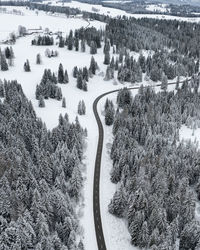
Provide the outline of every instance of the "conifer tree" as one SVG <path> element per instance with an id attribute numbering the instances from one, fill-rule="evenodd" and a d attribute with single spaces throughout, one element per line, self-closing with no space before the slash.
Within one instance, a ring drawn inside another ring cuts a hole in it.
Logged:
<path id="1" fill-rule="evenodd" d="M 164 75 L 162 76 L 161 89 L 165 91 L 166 91 L 168 86 L 168 80 L 166 75 Z"/>
<path id="2" fill-rule="evenodd" d="M 83 86 L 82 84 L 83 88 L 82 86 L 83 90 L 84 91 L 88 91 L 87 82 L 86 83 L 85 79 L 83 79 Z"/>
<path id="3" fill-rule="evenodd" d="M 61 88 L 56 88 L 55 98 L 58 100 L 62 100 L 62 93 Z"/>
<path id="4" fill-rule="evenodd" d="M 59 47 L 62 48 L 64 47 L 64 40 L 62 36 L 60 36 L 59 39 Z"/>
<path id="5" fill-rule="evenodd" d="M 64 77 L 64 83 L 69 83 L 69 79 L 67 70 L 65 70 Z"/>
<path id="6" fill-rule="evenodd" d="M 83 70 L 83 79 L 88 82 L 89 80 L 89 75 L 87 67 L 84 67 Z"/>
<path id="7" fill-rule="evenodd" d="M 6 47 L 5 50 L 5 55 L 6 59 L 9 59 L 11 55 L 11 53 L 9 47 Z"/>
<path id="8" fill-rule="evenodd" d="M 74 46 L 73 41 L 73 32 L 71 29 L 69 34 L 68 41 L 68 50 L 72 50 L 73 48 L 73 44 Z"/>
<path id="9" fill-rule="evenodd" d="M 38 54 L 36 56 L 36 64 L 40 65 L 42 63 L 41 56 L 42 55 Z"/>
<path id="10" fill-rule="evenodd" d="M 77 79 L 77 88 L 82 89 L 83 87 L 83 81 L 82 74 L 79 73 Z"/>
<path id="11" fill-rule="evenodd" d="M 58 71 L 58 82 L 60 83 L 64 83 L 64 74 L 63 65 L 60 63 Z"/>
<path id="12" fill-rule="evenodd" d="M 110 55 L 109 51 L 105 53 L 104 62 L 105 65 L 109 65 L 110 63 Z"/>
<path id="13" fill-rule="evenodd" d="M 1 52 L 1 49 L 0 51 L 0 62 L 1 70 L 3 71 L 7 71 L 8 70 L 8 66 L 5 55 Z"/>
<path id="14" fill-rule="evenodd" d="M 73 77 L 76 78 L 78 77 L 78 67 L 76 65 L 73 70 Z"/>
<path id="15" fill-rule="evenodd" d="M 81 42 L 81 52 L 85 52 L 86 49 L 85 40 L 82 39 Z"/>
<path id="16" fill-rule="evenodd" d="M 24 64 L 24 71 L 26 72 L 30 72 L 31 71 L 30 66 L 28 58 Z"/>
<path id="17" fill-rule="evenodd" d="M 96 42 L 92 41 L 91 40 L 90 49 L 90 54 L 94 55 L 95 54 L 97 53 L 97 46 Z"/>
<path id="18" fill-rule="evenodd" d="M 74 43 L 75 51 L 79 51 L 79 41 L 78 37 L 76 37 Z"/>
<path id="19" fill-rule="evenodd" d="M 90 72 L 95 75 L 97 69 L 97 65 L 93 56 L 92 56 L 90 64 L 90 68 L 88 68 L 92 71 Z"/>
<path id="20" fill-rule="evenodd" d="M 66 108 L 66 101 L 65 97 L 63 97 L 62 102 L 62 107 L 65 108 Z"/>
<path id="21" fill-rule="evenodd" d="M 42 108 L 45 107 L 44 97 L 41 95 L 39 97 L 38 106 Z"/>
<path id="22" fill-rule="evenodd" d="M 0 79 L 0 98 L 3 98 L 4 96 L 4 86 L 2 81 Z"/>

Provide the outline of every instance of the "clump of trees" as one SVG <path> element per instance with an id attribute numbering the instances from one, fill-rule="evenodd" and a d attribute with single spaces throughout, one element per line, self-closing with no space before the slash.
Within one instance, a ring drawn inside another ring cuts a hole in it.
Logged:
<path id="1" fill-rule="evenodd" d="M 38 37 L 34 38 L 31 42 L 32 45 L 43 46 L 50 46 L 54 44 L 54 40 L 52 36 L 47 35 L 41 36 L 39 35 Z"/>
<path id="2" fill-rule="evenodd" d="M 84 101 L 82 99 L 80 102 L 79 100 L 78 107 L 78 114 L 81 115 L 85 115 L 86 113 L 86 106 Z"/>
<path id="3" fill-rule="evenodd" d="M 69 83 L 69 79 L 67 70 L 64 71 L 63 66 L 60 62 L 60 64 L 58 70 L 58 83 L 65 84 Z"/>
<path id="4" fill-rule="evenodd" d="M 52 98 L 58 100 L 62 100 L 62 93 L 61 88 L 57 86 L 58 81 L 57 78 L 54 73 L 52 73 L 50 69 L 45 69 L 44 72 L 42 79 L 39 85 L 36 86 L 36 93 L 35 91 L 36 99 L 40 100 L 39 99 L 41 95 L 42 97 L 43 95 L 44 99 Z"/>
<path id="5" fill-rule="evenodd" d="M 108 99 L 106 99 L 106 102 L 104 107 L 105 109 L 104 108 L 105 116 L 105 124 L 109 126 L 113 124 L 114 120 L 115 112 L 114 105 L 112 101 Z"/>
<path id="6" fill-rule="evenodd" d="M 6 58 L 8 61 L 9 66 L 14 66 L 14 56 L 15 58 L 14 53 L 12 47 L 6 47 L 4 51 L 4 54 Z"/>
<path id="7" fill-rule="evenodd" d="M 57 50 L 53 51 L 55 50 L 51 50 L 47 48 L 45 51 L 45 56 L 49 58 L 54 57 L 58 57 L 58 51 Z"/>
<path id="8" fill-rule="evenodd" d="M 88 90 L 87 83 L 89 81 L 90 71 L 86 68 L 88 67 L 83 67 L 82 69 L 77 67 L 76 65 L 73 70 L 73 77 L 77 79 L 77 88 L 82 89 L 80 90 L 86 91 Z"/>
<path id="9" fill-rule="evenodd" d="M 84 52 L 86 51 L 86 44 L 89 46 L 90 50 L 90 54 L 96 54 L 98 48 L 101 48 L 101 41 L 103 36 L 102 34 L 103 32 L 92 27 L 93 28 L 85 28 L 87 29 L 81 28 L 79 29 L 74 31 L 70 30 L 69 35 L 67 35 L 65 39 L 61 36 L 59 38 L 59 47 L 63 48 L 63 47 L 67 46 L 68 50 L 72 50 Z"/>

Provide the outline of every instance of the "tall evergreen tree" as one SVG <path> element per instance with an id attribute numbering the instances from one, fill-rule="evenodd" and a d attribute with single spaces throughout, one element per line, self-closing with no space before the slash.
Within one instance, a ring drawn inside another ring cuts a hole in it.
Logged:
<path id="1" fill-rule="evenodd" d="M 58 82 L 60 83 L 64 83 L 64 74 L 63 65 L 60 63 L 58 71 Z"/>

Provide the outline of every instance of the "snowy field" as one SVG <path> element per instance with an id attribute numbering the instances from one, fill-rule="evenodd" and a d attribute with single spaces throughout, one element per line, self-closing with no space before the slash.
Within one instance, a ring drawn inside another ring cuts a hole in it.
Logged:
<path id="1" fill-rule="evenodd" d="M 24 26 L 28 29 L 39 29 L 41 26 L 44 31 L 46 27 L 47 28 L 48 28 L 53 32 L 60 31 L 69 33 L 70 29 L 78 29 L 82 27 L 86 27 L 88 26 L 88 22 L 84 19 L 68 18 L 65 16 L 60 14 L 56 15 L 51 15 L 46 13 L 42 11 L 33 11 L 29 10 L 24 7 L 12 7 L 8 6 L 5 8 L 9 11 L 12 11 L 13 9 L 17 10 L 21 10 L 24 14 L 24 16 L 17 15 L 11 14 L 6 14 L 0 13 L 0 41 L 7 38 L 11 32 L 15 32 L 18 30 L 18 26 L 20 25 Z M 91 21 L 89 26 L 95 26 L 93 27 L 98 28 L 102 27 L 102 30 L 105 26 L 105 24 L 101 22 L 97 21 Z"/>
<path id="2" fill-rule="evenodd" d="M 58 2 L 58 3 L 55 1 L 51 1 L 51 5 L 56 6 L 61 6 L 59 5 L 66 6 L 80 9 L 82 11 L 87 11 L 89 12 L 101 14 L 108 15 L 112 17 L 122 16 L 124 15 L 130 17 L 141 18 L 145 17 L 150 18 L 164 19 L 171 20 L 175 20 L 193 22 L 200 22 L 200 17 L 196 17 L 192 18 L 182 17 L 167 15 L 147 14 L 131 14 L 119 9 L 112 8 L 106 7 L 101 6 L 103 5 L 93 5 L 86 3 L 77 2 L 75 1 L 69 2 L 62 4 Z M 46 5 L 48 2 L 50 1 L 46 1 Z M 96 9 L 95 11 L 93 8 L 93 7 Z M 161 7 L 162 9 L 165 7 Z"/>
<path id="3" fill-rule="evenodd" d="M 170 12 L 170 8 L 169 7 L 168 9 L 166 4 L 159 4 L 155 5 L 153 4 L 149 4 L 151 5 L 147 5 L 146 10 L 156 12 L 162 12 L 160 13 L 166 12 Z"/>

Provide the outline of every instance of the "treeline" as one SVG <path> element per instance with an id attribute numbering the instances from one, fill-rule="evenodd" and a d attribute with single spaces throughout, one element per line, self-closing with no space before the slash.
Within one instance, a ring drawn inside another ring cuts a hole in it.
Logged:
<path id="1" fill-rule="evenodd" d="M 15 58 L 14 53 L 12 47 L 6 47 L 3 52 L 0 47 L 0 69 L 1 71 L 5 71 L 9 70 L 9 66 L 13 66 L 14 64 L 14 56 Z"/>
<path id="2" fill-rule="evenodd" d="M 69 80 L 68 78 L 68 74 L 66 70 L 64 74 L 64 72 L 62 64 L 59 65 L 58 73 L 58 77 L 54 74 L 56 73 L 52 73 L 50 69 L 45 69 L 41 80 L 40 84 L 36 86 L 36 90 L 35 94 L 36 96 L 36 98 L 38 101 L 41 95 L 44 99 L 52 98 L 53 99 L 59 100 L 58 101 L 62 99 L 62 92 L 61 88 L 57 86 L 58 81 L 60 83 L 66 84 Z"/>
<path id="3" fill-rule="evenodd" d="M 111 181 L 117 184 L 117 189 L 109 205 L 109 212 L 116 216 L 125 218 L 127 222 L 132 244 L 141 248 L 160 249 L 177 249 L 177 243 L 179 243 L 178 247 L 182 250 L 186 250 L 191 249 L 196 250 L 200 248 L 200 228 L 195 216 L 195 204 L 196 196 L 200 197 L 200 170 L 199 166 L 200 152 L 196 146 L 189 142 L 179 142 L 179 130 L 182 124 L 186 124 L 191 127 L 192 120 L 197 122 L 196 126 L 199 126 L 200 108 L 200 96 L 199 91 L 200 77 L 193 77 L 191 86 L 186 80 L 183 84 L 181 88 L 177 86 L 177 91 L 163 92 L 155 93 L 151 87 L 145 88 L 141 87 L 137 95 L 133 98 L 131 92 L 126 89 L 120 91 L 117 98 L 118 109 L 115 116 L 113 127 L 114 139 L 110 155 L 113 162 L 113 167 L 111 173 Z M 108 101 L 107 103 L 107 111 L 109 108 Z"/>
<path id="4" fill-rule="evenodd" d="M 69 33 L 64 39 L 63 35 L 58 37 L 59 41 L 58 46 L 61 48 L 66 47 L 69 49 L 67 50 L 72 50 L 84 52 L 86 51 L 86 43 L 90 48 L 90 54 L 96 54 L 98 48 L 101 48 L 101 43 L 103 40 L 103 32 L 102 30 L 98 30 L 95 28 L 93 27 L 84 29 L 83 27 L 79 29 L 74 31 L 74 33 L 71 29 Z"/>
<path id="5" fill-rule="evenodd" d="M 36 38 L 34 38 L 31 42 L 32 45 L 43 46 L 49 46 L 54 44 L 54 40 L 52 36 L 47 35 L 41 36 L 40 35 Z"/>
<path id="6" fill-rule="evenodd" d="M 179 53 L 190 57 L 199 58 L 200 56 L 200 26 L 198 23 L 186 22 L 182 22 L 175 20 L 162 20 L 142 18 L 142 19 L 133 20 L 139 25 L 141 25 L 157 32 L 158 32 L 168 38 L 168 45 L 167 43 L 168 48 L 175 48 Z M 131 23 L 131 18 L 130 21 Z"/>
<path id="7" fill-rule="evenodd" d="M 0 249 L 29 249 L 46 250 L 53 249 L 57 250 L 66 249 L 84 249 L 79 233 L 80 231 L 78 219 L 76 212 L 77 203 L 80 199 L 83 182 L 81 171 L 82 166 L 83 146 L 85 134 L 79 123 L 77 118 L 74 124 L 69 122 L 67 113 L 64 117 L 60 115 L 58 126 L 49 132 L 41 120 L 37 118 L 32 106 L 25 96 L 20 85 L 16 81 L 6 82 L 0 84 L 0 94 L 5 100 L 0 102 L 0 177 Z"/>

